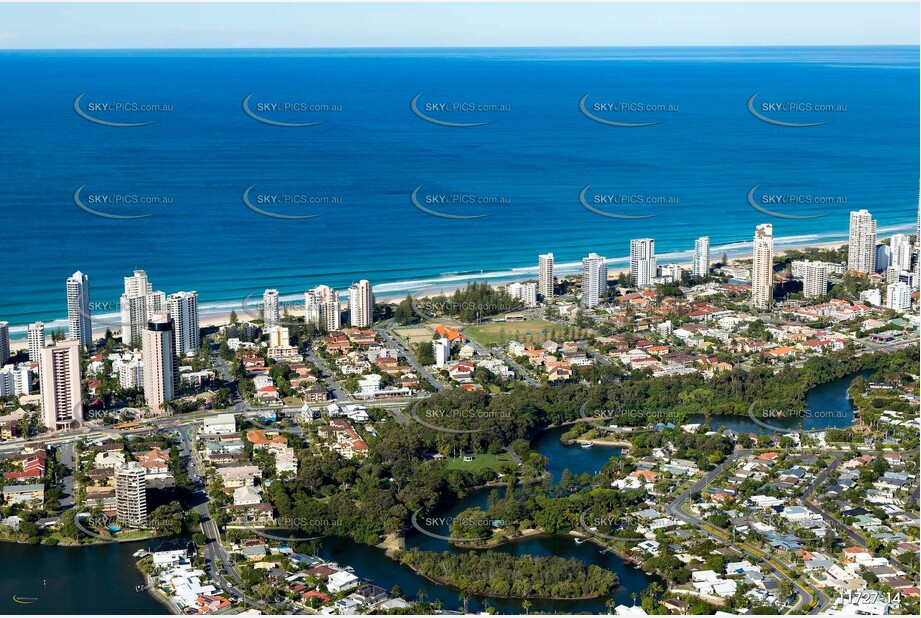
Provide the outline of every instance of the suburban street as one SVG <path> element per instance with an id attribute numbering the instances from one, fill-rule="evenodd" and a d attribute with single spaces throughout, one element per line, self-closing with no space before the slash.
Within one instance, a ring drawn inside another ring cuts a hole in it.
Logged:
<path id="1" fill-rule="evenodd" d="M 406 347 L 398 338 L 394 337 L 385 329 L 375 329 L 378 334 L 386 341 L 389 346 L 397 349 L 403 354 L 409 364 L 434 388 L 436 392 L 442 392 L 445 388 L 444 384 L 416 360 L 415 354 Z"/>
<path id="2" fill-rule="evenodd" d="M 725 461 L 708 472 L 689 487 L 680 493 L 677 498 L 666 507 L 666 513 L 702 530 L 709 536 L 727 544 L 739 553 L 754 558 L 755 562 L 764 565 L 779 578 L 788 580 L 799 598 L 790 611 L 796 613 L 804 606 L 809 607 L 815 599 L 815 604 L 808 613 L 812 614 L 819 613 L 830 601 L 824 593 L 809 585 L 809 590 L 786 574 L 792 571 L 790 566 L 778 559 L 758 550 L 747 543 L 736 542 L 734 538 L 727 535 L 718 528 L 683 510 L 683 506 L 693 493 L 701 491 L 726 469 L 741 458 L 751 454 L 751 449 L 734 451 Z"/>

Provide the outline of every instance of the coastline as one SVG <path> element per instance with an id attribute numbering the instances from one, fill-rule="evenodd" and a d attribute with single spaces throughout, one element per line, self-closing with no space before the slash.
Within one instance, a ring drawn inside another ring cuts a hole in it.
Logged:
<path id="1" fill-rule="evenodd" d="M 493 287 L 504 286 L 517 281 L 537 280 L 536 266 L 516 269 L 506 269 L 495 272 L 509 273 L 513 270 L 520 270 L 520 274 L 491 275 L 487 272 L 460 277 L 455 276 L 441 280 L 406 281 L 401 283 L 406 289 L 375 291 L 375 301 L 394 305 L 409 295 L 418 298 L 428 298 L 453 292 L 466 286 L 469 282 L 486 280 Z M 235 303 L 214 307 L 201 303 L 199 323 L 202 328 L 223 326 L 229 324 L 230 312 L 235 311 L 242 322 L 255 318 L 253 307 L 247 305 L 247 298 Z M 775 257 L 780 257 L 791 251 L 796 251 L 809 248 L 822 249 L 838 247 L 846 244 L 847 240 L 816 242 L 797 241 L 787 246 L 783 244 L 783 237 L 776 239 L 783 247 L 775 252 Z M 711 247 L 711 261 L 718 261 L 718 256 L 725 252 L 729 258 L 728 264 L 750 259 L 750 242 L 745 240 L 745 246 L 736 247 L 737 243 L 724 247 Z M 25 324 L 10 324 L 10 351 L 14 353 L 29 349 Z M 608 258 L 608 280 L 616 280 L 621 273 L 629 273 L 629 258 Z M 102 338 L 107 330 L 118 333 L 120 329 L 117 317 L 110 313 L 102 320 L 103 326 L 93 326 L 93 338 Z M 656 257 L 663 263 L 675 263 L 688 268 L 691 264 L 687 250 L 660 254 Z M 296 314 L 298 303 L 302 303 L 302 294 L 284 296 L 280 301 L 288 304 L 291 311 Z M 573 265 L 560 264 L 557 268 L 558 277 L 577 274 L 579 270 Z M 60 317 L 45 321 L 46 329 L 66 328 L 66 317 Z M 374 287 L 391 287 L 396 284 L 384 283 Z M 880 241 L 888 237 L 880 236 Z"/>

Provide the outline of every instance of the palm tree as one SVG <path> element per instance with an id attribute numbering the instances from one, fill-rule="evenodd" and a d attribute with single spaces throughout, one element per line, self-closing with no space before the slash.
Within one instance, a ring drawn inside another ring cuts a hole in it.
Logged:
<path id="1" fill-rule="evenodd" d="M 636 606 L 636 601 L 639 595 L 635 592 L 632 592 L 630 595 L 633 602 L 633 605 Z"/>
<path id="2" fill-rule="evenodd" d="M 614 607 L 616 606 L 616 603 L 612 597 L 605 602 L 605 604 L 608 610 L 608 615 L 611 615 Z"/>
<path id="3" fill-rule="evenodd" d="M 416 596 L 417 596 L 418 601 L 420 604 L 424 604 L 424 600 L 427 595 L 427 593 L 425 589 L 419 589 Z"/>
<path id="4" fill-rule="evenodd" d="M 463 604 L 463 613 L 466 614 L 468 613 L 468 609 L 469 593 L 465 591 L 463 591 L 459 594 Z"/>
<path id="5" fill-rule="evenodd" d="M 526 599 L 522 601 L 522 607 L 525 611 L 526 615 L 529 614 L 529 610 L 531 606 L 531 602 L 527 599 Z"/>
<path id="6" fill-rule="evenodd" d="M 653 582 L 645 589 L 645 595 L 650 598 L 654 598 L 663 591 L 662 586 L 657 582 Z"/>

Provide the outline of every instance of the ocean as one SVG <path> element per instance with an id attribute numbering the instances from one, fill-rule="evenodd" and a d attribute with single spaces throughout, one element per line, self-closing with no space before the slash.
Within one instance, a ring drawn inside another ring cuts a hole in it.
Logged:
<path id="1" fill-rule="evenodd" d="M 398 50 L 0 51 L 0 69 L 9 91 L 0 101 L 0 227 L 4 246 L 0 280 L 0 320 L 9 321 L 15 338 L 35 319 L 58 325 L 66 313 L 64 280 L 77 269 L 90 276 L 94 316 L 117 315 L 123 277 L 144 268 L 156 290 L 198 290 L 202 314 L 241 306 L 248 297 L 276 287 L 285 298 L 322 283 L 342 289 L 358 279 L 370 279 L 378 296 L 439 290 L 470 279 L 507 280 L 535 275 L 538 253 L 552 252 L 565 273 L 592 250 L 609 258 L 613 267 L 623 266 L 631 238 L 654 237 L 660 263 L 687 260 L 696 237 L 710 235 L 712 257 L 746 251 L 757 223 L 773 223 L 778 247 L 846 240 L 849 211 L 866 207 L 879 222 L 880 234 L 915 231 L 918 199 L 918 49 L 914 47 L 767 48 L 429 49 Z"/>

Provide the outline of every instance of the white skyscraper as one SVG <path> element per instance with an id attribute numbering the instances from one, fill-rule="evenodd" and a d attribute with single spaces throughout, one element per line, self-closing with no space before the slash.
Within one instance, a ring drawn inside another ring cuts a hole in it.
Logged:
<path id="1" fill-rule="evenodd" d="M 268 289 L 264 292 L 262 305 L 264 324 L 265 330 L 279 325 L 280 319 L 279 308 L 278 304 L 279 296 L 278 290 L 274 289 Z"/>
<path id="2" fill-rule="evenodd" d="M 0 321 L 0 366 L 6 364 L 10 357 L 9 323 L 5 321 Z"/>
<path id="3" fill-rule="evenodd" d="M 607 269 L 606 258 L 593 252 L 582 260 L 582 292 L 581 305 L 584 307 L 595 307 L 603 300 L 607 298 Z"/>
<path id="4" fill-rule="evenodd" d="M 773 295 L 773 252 L 774 247 L 772 225 L 767 223 L 756 226 L 753 248 L 753 259 L 751 275 L 752 285 L 751 303 L 753 308 L 763 309 L 770 305 Z"/>
<path id="5" fill-rule="evenodd" d="M 886 302 L 886 307 L 898 311 L 902 311 L 910 308 L 911 304 L 911 288 L 906 282 L 898 282 L 887 285 Z"/>
<path id="6" fill-rule="evenodd" d="M 449 341 L 445 338 L 440 338 L 432 341 L 433 353 L 435 360 L 435 367 L 442 368 L 447 364 L 450 357 L 451 345 Z"/>
<path id="7" fill-rule="evenodd" d="M 875 272 L 876 266 L 875 262 L 876 254 L 876 222 L 867 210 L 851 211 L 850 216 L 848 251 L 848 269 L 859 272 L 866 273 Z"/>
<path id="8" fill-rule="evenodd" d="M 348 306 L 350 317 L 350 325 L 359 328 L 364 328 L 371 325 L 373 317 L 373 294 L 371 286 L 368 280 L 362 280 L 357 283 L 351 285 L 348 291 Z"/>
<path id="9" fill-rule="evenodd" d="M 77 270 L 66 282 L 68 321 L 68 339 L 79 341 L 85 350 L 92 345 L 92 327 L 90 303 L 90 289 L 88 276 Z"/>
<path id="10" fill-rule="evenodd" d="M 698 238 L 695 242 L 694 251 L 694 256 L 692 266 L 692 276 L 699 277 L 707 276 L 709 272 L 710 262 L 710 241 L 708 236 Z"/>
<path id="11" fill-rule="evenodd" d="M 912 263 L 912 254 L 913 254 L 910 235 L 904 234 L 895 234 L 890 239 L 890 245 L 891 265 L 896 267 L 900 271 L 910 271 Z"/>
<path id="12" fill-rule="evenodd" d="M 79 341 L 61 341 L 54 345 L 41 348 L 40 377 L 43 421 L 46 428 L 50 431 L 59 431 L 78 427 L 83 420 L 83 409 L 81 383 L 80 346 Z"/>
<path id="13" fill-rule="evenodd" d="M 331 331 L 341 328 L 341 312 L 337 293 L 327 285 L 321 285 L 305 292 L 305 323 L 314 325 L 322 330 Z"/>
<path id="14" fill-rule="evenodd" d="M 538 293 L 543 296 L 546 301 L 554 297 L 554 257 L 553 253 L 548 253 L 539 255 L 539 266 Z"/>
<path id="15" fill-rule="evenodd" d="M 657 275 L 657 270 L 654 246 L 654 240 L 650 238 L 634 239 L 630 241 L 631 284 L 639 287 L 652 285 L 654 279 Z"/>
<path id="16" fill-rule="evenodd" d="M 115 468 L 115 475 L 116 516 L 120 526 L 128 528 L 147 528 L 148 520 L 146 496 L 146 470 L 137 461 L 132 461 L 125 464 L 120 464 Z"/>
<path id="17" fill-rule="evenodd" d="M 165 295 L 162 291 L 153 291 L 145 270 L 135 270 L 132 276 L 124 278 L 124 292 L 120 298 L 122 331 L 121 335 L 123 343 L 130 345 L 139 341 L 150 315 L 167 311 Z"/>
<path id="18" fill-rule="evenodd" d="M 161 313 L 153 316 L 142 333 L 143 369 L 143 386 L 145 401 L 153 413 L 161 414 L 166 411 L 163 404 L 176 398 L 178 378 L 175 358 L 174 341 L 174 323 L 168 314 Z"/>
<path id="19" fill-rule="evenodd" d="M 36 322 L 28 325 L 28 338 L 29 358 L 30 362 L 34 363 L 39 365 L 39 371 L 41 366 L 41 351 L 45 346 L 45 326 L 43 322 Z"/>
<path id="20" fill-rule="evenodd" d="M 824 262 L 816 261 L 806 261 L 803 265 L 803 287 L 804 297 L 808 299 L 817 298 L 823 296 L 827 291 L 827 266 Z"/>
<path id="21" fill-rule="evenodd" d="M 200 348 L 200 338 L 199 315 L 197 304 L 198 297 L 196 291 L 189 292 L 178 292 L 167 296 L 167 306 L 169 314 L 174 322 L 174 348 L 177 355 L 194 356 Z"/>

